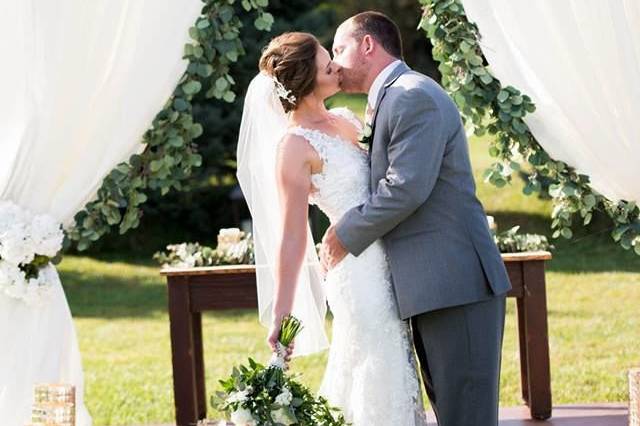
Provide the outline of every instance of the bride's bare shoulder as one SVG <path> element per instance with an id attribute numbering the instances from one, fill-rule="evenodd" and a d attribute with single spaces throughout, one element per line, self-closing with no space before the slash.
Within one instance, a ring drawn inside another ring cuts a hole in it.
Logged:
<path id="1" fill-rule="evenodd" d="M 311 148 L 311 147 L 307 140 L 303 135 L 288 131 L 281 139 L 279 145 L 279 150 L 285 150 L 295 152 L 301 152 Z"/>
<path id="2" fill-rule="evenodd" d="M 316 161 L 317 157 L 317 154 L 315 150 L 304 136 L 291 132 L 287 132 L 282 138 L 278 146 L 278 153 L 281 161 L 294 162 L 303 162 Z"/>

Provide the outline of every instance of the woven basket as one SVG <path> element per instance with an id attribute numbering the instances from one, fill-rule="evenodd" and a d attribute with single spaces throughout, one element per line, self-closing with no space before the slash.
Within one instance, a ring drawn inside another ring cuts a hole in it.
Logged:
<path id="1" fill-rule="evenodd" d="M 640 426 L 640 368 L 636 369 L 629 370 L 629 426 Z"/>

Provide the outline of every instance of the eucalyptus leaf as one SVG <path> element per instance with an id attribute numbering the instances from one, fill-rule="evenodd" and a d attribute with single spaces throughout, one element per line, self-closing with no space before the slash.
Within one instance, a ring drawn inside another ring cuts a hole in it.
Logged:
<path id="1" fill-rule="evenodd" d="M 182 85 L 182 88 L 184 92 L 188 95 L 193 95 L 199 92 L 200 91 L 202 86 L 200 82 L 195 80 L 192 80 Z"/>

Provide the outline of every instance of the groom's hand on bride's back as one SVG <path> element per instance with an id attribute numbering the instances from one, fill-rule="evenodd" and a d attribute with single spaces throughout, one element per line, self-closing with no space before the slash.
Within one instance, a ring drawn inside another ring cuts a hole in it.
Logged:
<path id="1" fill-rule="evenodd" d="M 337 264 L 347 256 L 348 252 L 339 239 L 333 226 L 330 226 L 323 237 L 320 253 L 322 267 L 326 271 L 333 269 Z"/>

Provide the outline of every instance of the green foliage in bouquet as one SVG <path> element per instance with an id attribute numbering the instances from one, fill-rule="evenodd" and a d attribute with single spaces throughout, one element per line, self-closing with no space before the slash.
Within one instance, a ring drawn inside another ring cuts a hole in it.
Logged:
<path id="1" fill-rule="evenodd" d="M 520 226 L 515 226 L 512 228 L 499 234 L 494 235 L 494 239 L 499 248 L 500 252 L 505 253 L 513 253 L 531 251 L 548 251 L 554 248 L 547 240 L 546 236 L 537 234 L 518 234 Z"/>
<path id="2" fill-rule="evenodd" d="M 550 183 L 549 194 L 554 205 L 552 216 L 553 237 L 572 238 L 575 218 L 584 226 L 590 223 L 594 213 L 598 210 L 605 212 L 612 221 L 612 238 L 627 250 L 633 248 L 640 256 L 640 209 L 634 202 L 609 200 L 591 188 L 589 177 L 579 173 L 564 162 L 552 159 L 544 150 L 533 136 L 523 118 L 536 110 L 530 97 L 511 86 L 504 86 L 493 75 L 484 60 L 480 45 L 481 36 L 476 25 L 468 20 L 461 0 L 419 0 L 423 7 L 423 16 L 419 25 L 427 34 L 433 46 L 433 56 L 440 64 L 438 68 L 442 75 L 442 84 L 449 93 L 461 111 L 466 125 L 471 126 L 478 137 L 488 133 L 493 136 L 489 152 L 496 160 L 485 174 L 485 179 L 500 188 L 511 182 L 512 174 L 522 169 L 521 163 L 527 163 L 532 172 L 528 176 L 528 181 L 523 190 L 526 195 L 545 192 L 546 183 Z"/>
<path id="3" fill-rule="evenodd" d="M 266 367 L 249 358 L 248 364 L 233 368 L 231 376 L 219 382 L 223 388 L 210 398 L 212 406 L 225 414 L 237 426 L 287 426 L 291 425 L 310 426 L 339 426 L 348 424 L 338 409 L 330 406 L 325 398 L 315 395 L 305 386 L 296 380 L 300 375 L 287 375 L 283 370 L 284 350 L 295 338 L 302 329 L 300 321 L 291 315 L 282 320 L 279 337 L 279 351 Z"/>
<path id="4" fill-rule="evenodd" d="M 194 121 L 192 103 L 198 94 L 226 102 L 234 102 L 236 96 L 233 87 L 236 83 L 230 73 L 230 68 L 245 52 L 240 35 L 242 30 L 241 14 L 250 13 L 255 16 L 254 25 L 258 31 L 268 31 L 274 21 L 273 16 L 265 11 L 269 0 L 203 0 L 202 14 L 188 31 L 192 41 L 185 45 L 183 58 L 189 61 L 187 69 L 169 100 L 156 116 L 140 142 L 146 145 L 144 153 L 134 155 L 126 162 L 121 163 L 105 177 L 95 199 L 86 205 L 84 209 L 75 215 L 75 226 L 68 231 L 69 241 L 75 241 L 79 250 L 84 250 L 115 226 L 119 228 L 120 235 L 138 226 L 142 214 L 141 205 L 146 202 L 151 191 L 157 191 L 164 195 L 172 189 L 180 190 L 203 160 L 194 141 L 203 133 L 202 125 Z"/>

